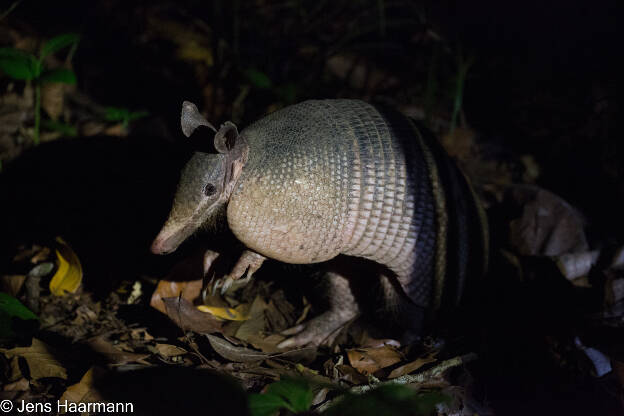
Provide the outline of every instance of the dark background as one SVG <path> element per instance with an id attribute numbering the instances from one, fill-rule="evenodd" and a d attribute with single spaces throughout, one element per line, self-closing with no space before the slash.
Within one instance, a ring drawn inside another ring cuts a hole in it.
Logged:
<path id="1" fill-rule="evenodd" d="M 622 72 L 618 64 L 615 1 L 569 2 L 519 2 L 297 1 L 183 1 L 109 1 L 92 2 L 74 1 L 43 2 L 23 1 L 6 19 L 19 34 L 50 38 L 60 33 L 79 32 L 82 38 L 73 61 L 80 91 L 98 103 L 148 111 L 150 116 L 133 123 L 129 140 L 100 140 L 101 145 L 61 144 L 36 150 L 38 160 L 21 164 L 35 183 L 19 185 L 15 192 L 29 194 L 34 200 L 15 205 L 21 213 L 25 205 L 39 214 L 25 216 L 31 224 L 37 217 L 65 210 L 50 201 L 47 194 L 84 193 L 90 209 L 70 197 L 71 211 L 85 214 L 99 208 L 95 226 L 71 226 L 75 232 L 102 233 L 110 248 L 134 238 L 136 251 L 146 247 L 165 215 L 177 172 L 187 150 L 179 130 L 180 103 L 186 99 L 196 102 L 215 125 L 231 118 L 242 127 L 275 108 L 310 98 L 352 97 L 389 103 L 400 108 L 420 108 L 429 116 L 449 121 L 456 95 L 458 60 L 473 60 L 463 87 L 463 119 L 492 150 L 494 157 L 531 155 L 541 170 L 536 183 L 562 196 L 586 215 L 590 230 L 597 240 L 622 240 L 624 203 L 624 152 L 616 120 L 615 82 Z M 212 65 L 179 59 L 178 50 L 188 39 L 172 33 L 181 28 L 200 37 L 212 53 Z M 355 66 L 381 71 L 394 82 L 374 87 L 351 81 Z M 352 57 L 353 66 L 346 66 L 347 76 L 342 78 L 328 68 L 329 59 L 338 55 Z M 250 69 L 265 75 L 272 85 L 260 86 L 249 74 Z M 77 163 L 56 163 L 59 152 Z M 234 104 L 244 88 L 250 89 L 238 105 Z M 59 184 L 65 180 L 74 184 L 59 191 Z M 23 173 L 18 173 L 21 182 L 28 181 Z M 50 203 L 47 209 L 35 201 Z M 57 166 L 46 171 L 45 163 Z"/>
<path id="2" fill-rule="evenodd" d="M 106 294 L 120 279 L 141 274 L 160 276 L 188 252 L 184 248 L 174 255 L 163 258 L 151 255 L 147 248 L 167 215 L 179 169 L 193 147 L 178 131 L 181 101 L 194 101 L 215 125 L 232 118 L 241 128 L 274 109 L 310 98 L 360 98 L 388 103 L 402 109 L 420 109 L 430 127 L 441 135 L 448 128 L 436 126 L 432 119 L 450 120 L 457 89 L 458 62 L 473 59 L 463 89 L 463 125 L 472 128 L 491 159 L 501 158 L 501 164 L 530 154 L 540 168 L 537 184 L 560 195 L 584 214 L 593 244 L 621 242 L 624 231 L 624 148 L 617 119 L 616 82 L 621 76 L 621 41 L 616 32 L 616 1 L 422 1 L 184 1 L 75 1 L 22 1 L 6 19 L 0 39 L 10 47 L 11 31 L 46 39 L 65 32 L 78 32 L 82 37 L 73 60 L 79 90 L 96 103 L 149 111 L 149 116 L 131 124 L 129 137 L 89 137 L 55 141 L 28 149 L 5 166 L 0 178 L 3 260 L 7 260 L 15 243 L 62 234 L 71 243 L 91 275 L 84 286 Z M 497 400 L 515 402 L 519 396 L 542 399 L 540 388 L 554 395 L 553 408 L 558 400 L 569 402 L 567 408 L 587 413 L 597 410 L 586 396 L 575 396 L 572 389 L 552 387 L 566 379 L 538 379 L 532 384 L 523 382 L 508 391 L 497 391 Z M 181 28 L 202 38 L 212 54 L 212 64 L 180 59 L 179 50 L 185 36 L 171 34 Z M 376 85 L 352 82 L 356 66 L 379 72 L 394 82 Z M 347 76 L 339 76 L 328 63 L 335 56 L 350 56 L 352 65 L 346 65 Z M 262 73 L 271 83 L 265 86 L 252 74 Z M 9 80 L 0 77 L 3 88 Z"/>

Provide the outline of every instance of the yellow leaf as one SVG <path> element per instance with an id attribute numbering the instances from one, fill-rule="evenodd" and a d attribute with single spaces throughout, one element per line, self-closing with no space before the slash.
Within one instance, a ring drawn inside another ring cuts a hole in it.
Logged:
<path id="1" fill-rule="evenodd" d="M 180 46 L 177 51 L 177 54 L 180 59 L 187 61 L 193 61 L 202 62 L 209 67 L 214 65 L 212 51 L 209 47 L 205 47 L 195 40 L 191 39 L 188 43 L 185 43 Z"/>
<path id="2" fill-rule="evenodd" d="M 201 305 L 197 307 L 198 310 L 212 314 L 212 315 L 225 320 L 238 321 L 244 321 L 249 319 L 248 307 L 244 304 L 240 304 L 235 308 Z"/>
<path id="3" fill-rule="evenodd" d="M 57 236 L 56 241 L 60 244 L 56 251 L 58 263 L 58 268 L 51 280 L 49 286 L 50 290 L 54 295 L 61 296 L 67 292 L 74 293 L 79 287 L 81 283 L 83 273 L 81 264 L 76 254 L 66 242 L 61 238 Z"/>

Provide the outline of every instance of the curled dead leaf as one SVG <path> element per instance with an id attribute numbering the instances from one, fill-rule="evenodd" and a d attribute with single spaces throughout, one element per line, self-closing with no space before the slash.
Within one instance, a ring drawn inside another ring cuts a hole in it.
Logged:
<path id="1" fill-rule="evenodd" d="M 237 362 L 251 362 L 263 360 L 271 356 L 265 353 L 259 352 L 248 348 L 236 346 L 223 339 L 213 335 L 206 335 L 213 349 L 222 357 L 230 361 Z"/>
<path id="2" fill-rule="evenodd" d="M 150 306 L 164 313 L 167 313 L 163 299 L 181 296 L 183 298 L 191 302 L 198 298 L 201 292 L 203 282 L 201 278 L 197 280 L 189 281 L 171 281 L 163 280 L 159 281 L 157 287 L 152 295 L 150 302 Z"/>
<path id="3" fill-rule="evenodd" d="M 185 330 L 189 330 L 200 333 L 210 333 L 221 332 L 223 322 L 211 315 L 197 310 L 189 300 L 179 297 L 167 298 L 162 299 L 165 305 L 167 315 L 181 328 Z"/>
<path id="4" fill-rule="evenodd" d="M 7 293 L 12 296 L 16 296 L 18 294 L 22 287 L 26 278 L 26 275 L 2 275 L 0 278 L 0 291 Z"/>
<path id="5" fill-rule="evenodd" d="M 19 347 L 11 349 L 0 349 L 0 352 L 4 353 L 7 358 L 20 357 L 24 359 L 28 365 L 31 379 L 35 380 L 46 377 L 55 377 L 63 379 L 67 379 L 67 373 L 65 368 L 57 359 L 58 354 L 49 346 L 40 340 L 33 338 L 31 346 L 27 347 Z"/>
<path id="6" fill-rule="evenodd" d="M 424 357 L 420 357 L 412 362 L 405 364 L 393 370 L 388 377 L 391 379 L 399 377 L 413 372 L 425 365 L 436 361 L 436 358 L 437 352 L 433 353 Z"/>
<path id="7" fill-rule="evenodd" d="M 68 387 L 59 400 L 60 402 L 85 403 L 102 402 L 103 398 L 95 387 L 95 382 L 105 371 L 97 367 L 91 367 L 83 376 L 79 382 Z"/>
<path id="8" fill-rule="evenodd" d="M 356 349 L 348 350 L 347 353 L 351 366 L 364 375 L 372 374 L 381 369 L 397 363 L 401 361 L 402 355 L 395 348 L 385 345 L 381 347 Z"/>
<path id="9" fill-rule="evenodd" d="M 580 213 L 560 197 L 550 192 L 535 186 L 525 185 L 517 185 L 509 188 L 506 198 L 512 205 L 521 208 L 521 217 L 511 220 L 510 227 L 510 243 L 517 253 L 524 255 L 532 255 L 559 256 L 566 253 L 588 251 L 588 245 L 584 230 L 584 220 Z"/>
<path id="10" fill-rule="evenodd" d="M 162 356 L 168 358 L 182 355 L 188 353 L 185 349 L 178 347 L 174 345 L 168 344 L 157 343 L 155 346 L 157 353 Z"/>
<path id="11" fill-rule="evenodd" d="M 129 363 L 138 362 L 144 364 L 149 364 L 144 360 L 149 357 L 149 354 L 143 354 L 127 352 L 121 350 L 114 345 L 105 336 L 98 336 L 88 340 L 87 345 L 95 352 L 100 354 L 106 358 L 106 360 L 112 364 L 120 365 Z"/>
<path id="12" fill-rule="evenodd" d="M 57 296 L 63 296 L 66 292 L 75 293 L 80 286 L 83 274 L 82 267 L 78 257 L 68 244 L 60 237 L 57 237 L 58 248 L 56 250 L 58 264 L 58 268 L 51 280 L 49 286 L 51 292 Z"/>
<path id="13" fill-rule="evenodd" d="M 209 313 L 214 316 L 221 319 L 225 320 L 236 321 L 244 321 L 248 320 L 250 316 L 249 311 L 249 305 L 244 304 L 240 304 L 234 308 L 214 306 L 204 305 L 200 305 L 196 308 L 202 312 Z"/>
<path id="14" fill-rule="evenodd" d="M 63 113 L 64 103 L 65 85 L 61 83 L 43 83 L 41 90 L 41 106 L 51 119 L 56 122 Z"/>

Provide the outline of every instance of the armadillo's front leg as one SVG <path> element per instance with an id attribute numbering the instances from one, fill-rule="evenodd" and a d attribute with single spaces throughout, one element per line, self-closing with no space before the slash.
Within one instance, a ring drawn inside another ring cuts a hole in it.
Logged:
<path id="1" fill-rule="evenodd" d="M 328 285 L 328 289 L 330 309 L 322 314 L 308 321 L 284 331 L 281 333 L 291 337 L 280 343 L 277 348 L 288 348 L 309 345 L 330 345 L 338 334 L 340 329 L 359 315 L 360 311 L 357 303 L 351 289 L 348 279 L 337 273 L 333 272 L 329 272 L 325 275 Z"/>
<path id="2" fill-rule="evenodd" d="M 229 274 L 222 279 L 218 279 L 213 286 L 213 294 L 220 286 L 221 294 L 223 294 L 233 287 L 236 289 L 246 285 L 251 279 L 253 275 L 261 266 L 266 259 L 267 258 L 251 250 L 244 250 Z M 247 271 L 246 278 L 241 279 L 241 278 Z"/>

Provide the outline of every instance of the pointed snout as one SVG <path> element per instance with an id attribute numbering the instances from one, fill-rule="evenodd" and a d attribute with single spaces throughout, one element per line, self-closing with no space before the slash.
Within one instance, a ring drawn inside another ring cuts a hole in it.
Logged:
<path id="1" fill-rule="evenodd" d="M 168 254 L 174 251 L 178 247 L 171 247 L 171 244 L 168 244 L 168 241 L 166 237 L 161 236 L 162 233 L 159 234 L 154 240 L 151 245 L 150 250 L 152 253 L 161 255 Z"/>
<path id="2" fill-rule="evenodd" d="M 189 224 L 186 224 L 182 226 L 176 226 L 167 222 L 154 240 L 150 248 L 152 253 L 162 255 L 174 252 L 182 242 L 194 232 L 196 227 Z"/>

